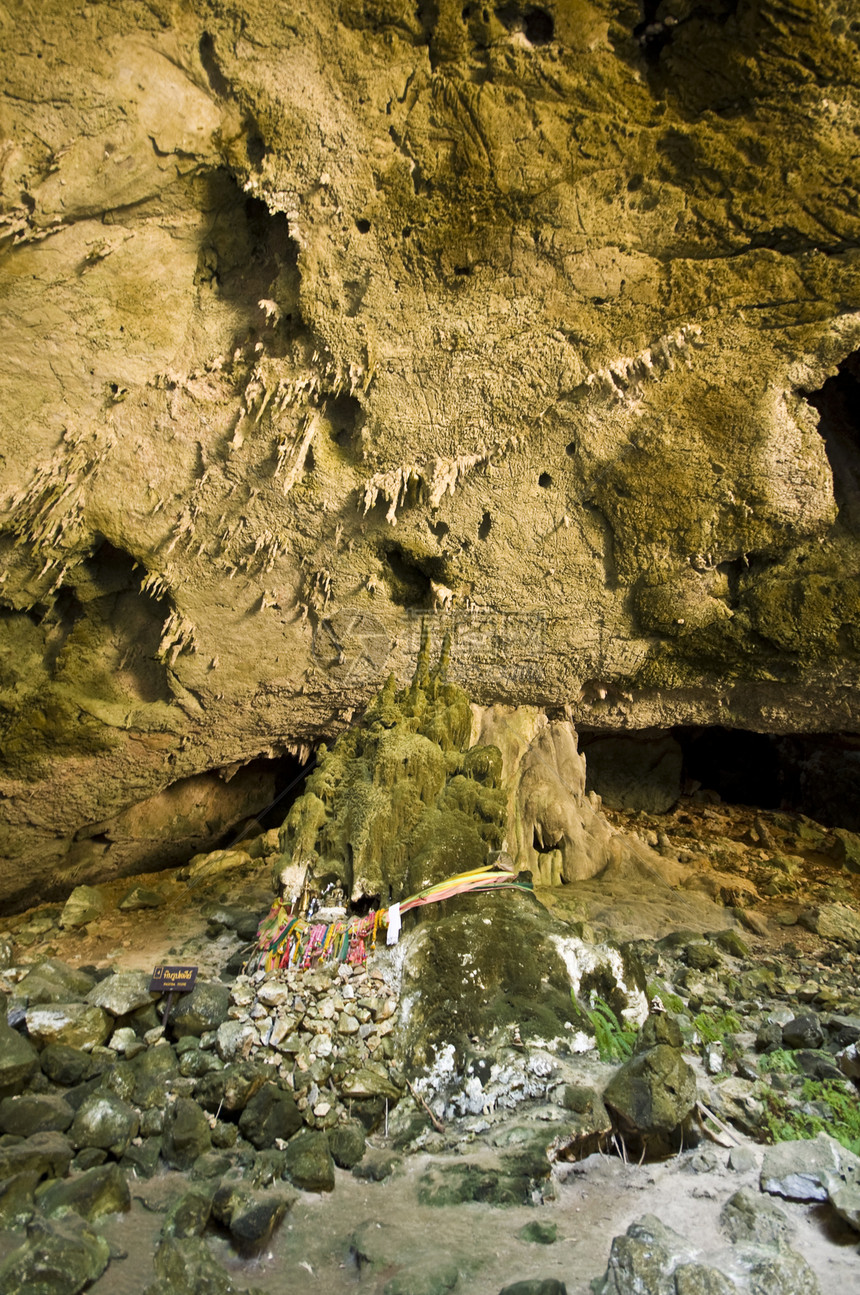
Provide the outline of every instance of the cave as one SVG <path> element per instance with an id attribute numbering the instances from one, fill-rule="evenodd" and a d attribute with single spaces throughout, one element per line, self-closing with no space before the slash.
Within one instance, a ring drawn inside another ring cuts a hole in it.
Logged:
<path id="1" fill-rule="evenodd" d="M 599 793 L 610 808 L 663 813 L 675 807 L 683 796 L 703 804 L 720 803 L 801 814 L 831 828 L 860 831 L 860 737 L 851 733 L 779 735 L 717 726 L 677 726 L 671 729 L 618 734 L 606 730 L 582 729 L 579 744 L 586 758 L 588 788 Z"/>
<path id="2" fill-rule="evenodd" d="M 854 534 L 860 534 L 860 351 L 854 351 L 839 363 L 836 374 L 826 379 L 822 387 L 816 391 L 804 393 L 806 400 L 818 412 L 818 430 L 823 439 L 828 460 L 832 471 L 834 495 L 838 510 L 839 523 Z"/>
<path id="3" fill-rule="evenodd" d="M 860 40 L 839 0 L 582 0 L 341 0 L 285 6 L 262 0 L 191 4 L 46 2 L 3 6 L 3 364 L 0 368 L 0 1080 L 0 1290 L 38 1288 L 47 1266 L 77 1290 L 280 1290 L 286 1285 L 486 1294 L 556 1286 L 608 1295 L 620 1282 L 747 1286 L 856 1286 L 857 1206 L 836 1170 L 814 1212 L 789 1203 L 792 1240 L 731 1240 L 729 1194 L 760 1196 L 766 1162 L 814 1147 L 860 1154 L 860 314 Z M 186 976 L 171 1002 L 154 968 Z M 695 1236 L 682 1233 L 695 1172 Z"/>

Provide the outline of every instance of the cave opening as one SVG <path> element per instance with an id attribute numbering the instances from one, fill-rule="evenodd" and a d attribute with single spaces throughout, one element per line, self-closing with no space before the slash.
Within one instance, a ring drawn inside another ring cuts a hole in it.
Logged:
<path id="1" fill-rule="evenodd" d="M 316 753 L 311 752 L 295 754 L 290 752 L 276 756 L 260 756 L 242 763 L 239 770 L 250 787 L 256 786 L 267 789 L 267 797 L 257 807 L 252 803 L 248 804 L 240 818 L 232 822 L 212 848 L 227 849 L 281 826 L 295 800 L 304 793 L 306 778 L 316 765 Z M 222 779 L 232 775 L 232 765 L 229 770 L 221 773 Z"/>
<path id="2" fill-rule="evenodd" d="M 608 808 L 661 814 L 672 809 L 683 795 L 701 803 L 722 803 L 804 815 L 826 827 L 860 831 L 860 735 L 848 733 L 771 734 L 719 726 L 677 726 L 671 729 L 624 732 L 585 728 L 579 731 L 580 748 L 586 759 L 586 788 L 599 794 Z"/>
<path id="3" fill-rule="evenodd" d="M 840 363 L 836 374 L 827 379 L 818 391 L 804 392 L 805 399 L 819 413 L 818 430 L 823 439 L 833 478 L 834 495 L 838 510 L 839 521 L 855 534 L 860 532 L 860 349 L 849 355 Z"/>

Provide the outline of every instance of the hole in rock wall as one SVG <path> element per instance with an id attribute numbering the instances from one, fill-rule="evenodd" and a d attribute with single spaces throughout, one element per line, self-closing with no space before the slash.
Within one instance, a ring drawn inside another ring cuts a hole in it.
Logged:
<path id="1" fill-rule="evenodd" d="M 495 8 L 496 16 L 511 33 L 521 33 L 530 45 L 538 47 L 550 44 L 554 36 L 554 19 L 546 9 L 535 6 L 525 6 L 515 3 L 509 3 Z M 463 17 L 467 16 L 466 9 Z"/>
<path id="2" fill-rule="evenodd" d="M 669 730 L 649 730 L 625 734 L 589 729 L 579 731 L 580 747 L 586 759 L 586 788 L 598 792 L 608 808 L 659 814 L 668 812 L 684 794 L 705 803 L 716 802 L 803 814 L 828 827 L 860 831 L 860 734 L 809 734 L 775 735 L 722 727 L 679 727 Z"/>
<path id="3" fill-rule="evenodd" d="M 157 657 L 164 624 L 172 609 L 169 600 L 141 589 L 146 572 L 130 554 L 102 538 L 71 581 L 73 591 L 64 598 L 58 598 L 57 607 L 67 622 L 79 607 L 75 628 L 63 636 L 56 649 L 55 662 L 58 673 L 72 673 L 79 657 L 86 660 L 94 648 L 82 624 L 84 617 L 97 628 L 117 683 L 122 690 L 144 702 L 169 701 L 172 696 L 165 667 Z"/>
<path id="4" fill-rule="evenodd" d="M 344 393 L 337 396 L 326 396 L 323 405 L 323 411 L 331 429 L 331 435 L 334 442 L 341 449 L 356 455 L 360 450 L 361 428 L 363 424 L 364 414 L 359 402 L 354 396 Z"/>
<path id="5" fill-rule="evenodd" d="M 215 170 L 206 177 L 208 209 L 211 213 L 210 222 L 200 248 L 195 281 L 203 290 L 209 289 L 219 300 L 233 306 L 241 321 L 232 344 L 242 346 L 265 331 L 269 352 L 276 351 L 279 333 L 283 334 L 285 324 L 300 325 L 297 247 L 290 236 L 286 215 L 278 212 L 272 213 L 262 200 L 244 193 L 233 177 L 223 170 Z M 271 317 L 262 312 L 260 301 L 275 302 L 276 314 Z M 248 140 L 249 156 L 253 146 Z"/>
<path id="6" fill-rule="evenodd" d="M 432 580 L 442 582 L 444 566 L 443 559 L 430 556 L 418 556 L 409 553 L 399 545 L 395 544 L 386 547 L 381 555 L 389 570 L 388 582 L 392 601 L 403 607 L 426 607 L 431 605 L 433 600 Z"/>
<path id="7" fill-rule="evenodd" d="M 552 478 L 550 474 L 546 472 L 542 472 L 539 476 L 538 483 L 541 488 L 549 488 L 552 484 Z"/>
<path id="8" fill-rule="evenodd" d="M 819 414 L 818 430 L 823 438 L 833 477 L 835 499 L 839 512 L 839 521 L 855 533 L 860 533 L 860 351 L 855 351 L 840 363 L 837 374 L 827 379 L 819 390 L 803 394 L 809 403 Z"/>

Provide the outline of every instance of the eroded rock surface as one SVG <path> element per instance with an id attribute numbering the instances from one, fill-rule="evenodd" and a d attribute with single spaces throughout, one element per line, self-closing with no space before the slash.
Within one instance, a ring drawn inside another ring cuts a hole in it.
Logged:
<path id="1" fill-rule="evenodd" d="M 51 0 L 6 16 L 2 78 L 4 350 L 0 495 L 3 894 L 35 897 L 50 873 L 59 889 L 189 857 L 275 794 L 270 758 L 337 731 L 392 670 L 402 679 L 414 659 L 418 614 L 435 611 L 454 625 L 457 673 L 481 704 L 555 705 L 603 727 L 700 722 L 800 731 L 856 728 L 850 693 L 859 647 L 857 432 L 850 395 L 858 373 L 857 39 L 834 0 L 766 0 L 718 10 L 683 1 L 648 21 L 626 0 L 493 6 L 320 0 L 289 15 L 269 1 L 79 8 Z"/>

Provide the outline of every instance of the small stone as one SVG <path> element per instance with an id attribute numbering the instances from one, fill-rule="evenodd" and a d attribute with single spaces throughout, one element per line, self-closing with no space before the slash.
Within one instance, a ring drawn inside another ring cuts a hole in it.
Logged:
<path id="1" fill-rule="evenodd" d="M 156 908 L 161 906 L 164 901 L 160 893 L 141 886 L 135 886 L 122 897 L 117 906 L 121 912 L 130 912 Z"/>
<path id="2" fill-rule="evenodd" d="M 345 1012 L 338 1017 L 337 1027 L 338 1033 L 346 1036 L 355 1034 L 359 1031 L 360 1023 L 356 1017 Z"/>
<path id="3" fill-rule="evenodd" d="M 108 1045 L 112 1050 L 125 1057 L 130 1059 L 142 1052 L 146 1046 L 144 1042 L 138 1038 L 134 1030 L 129 1027 L 123 1027 L 113 1033 L 109 1040 Z"/>
<path id="4" fill-rule="evenodd" d="M 227 1020 L 218 1027 L 216 1038 L 216 1049 L 220 1057 L 226 1061 L 247 1057 L 251 1050 L 258 1042 L 258 1035 L 257 1030 L 249 1021 L 233 1020 Z"/>
<path id="5" fill-rule="evenodd" d="M 759 1164 L 759 1154 L 754 1148 L 747 1146 L 740 1146 L 730 1148 L 727 1164 L 729 1169 L 735 1172 L 745 1174 L 757 1169 Z"/>

